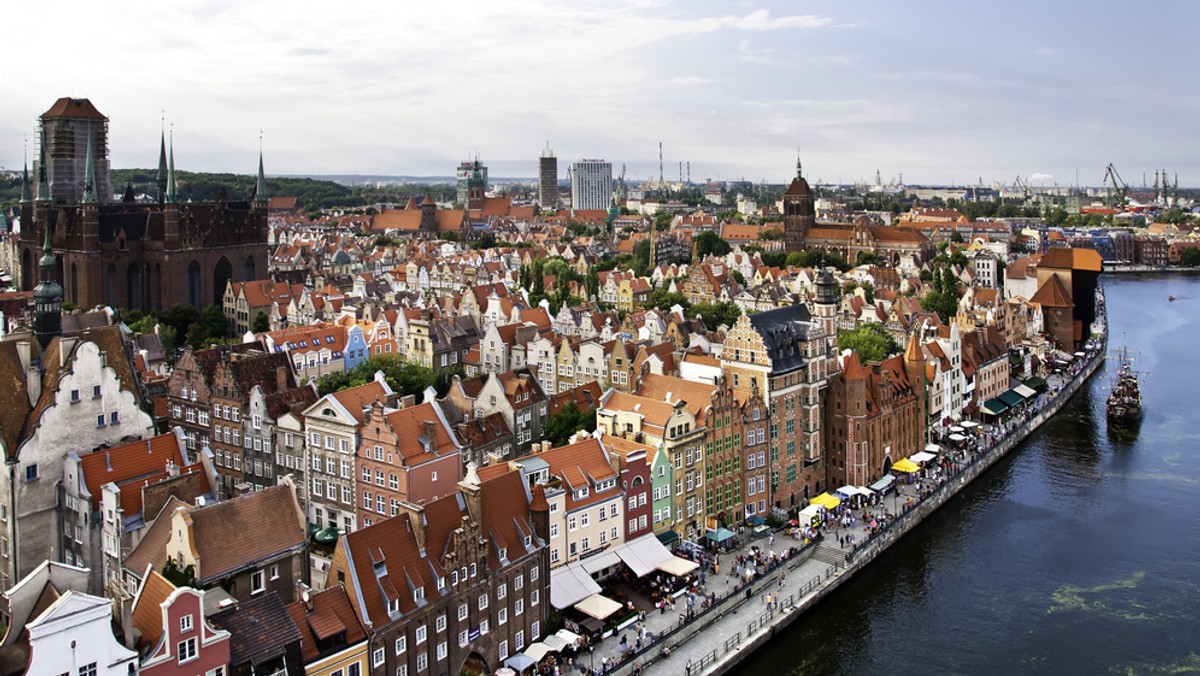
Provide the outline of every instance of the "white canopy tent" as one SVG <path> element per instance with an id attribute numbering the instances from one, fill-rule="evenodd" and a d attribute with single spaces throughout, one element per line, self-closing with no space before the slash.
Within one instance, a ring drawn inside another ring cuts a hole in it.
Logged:
<path id="1" fill-rule="evenodd" d="M 556 652 L 560 652 L 568 646 L 568 642 L 555 633 L 542 638 L 542 642 L 552 650 Z"/>
<path id="2" fill-rule="evenodd" d="M 949 439 L 953 441 L 963 441 L 968 438 L 962 434 L 954 433 L 948 436 Z"/>
<path id="3" fill-rule="evenodd" d="M 581 612 L 598 620 L 603 620 L 620 610 L 621 604 L 598 593 L 596 593 L 575 604 L 574 607 Z"/>
<path id="4" fill-rule="evenodd" d="M 909 456 L 910 460 L 917 463 L 922 463 L 927 462 L 936 458 L 935 454 L 924 451 L 922 451 Z"/>
<path id="5" fill-rule="evenodd" d="M 1021 383 L 1011 390 L 1025 399 L 1030 399 L 1036 396 L 1036 391 Z"/>
<path id="6" fill-rule="evenodd" d="M 555 635 L 557 637 L 565 641 L 567 645 L 574 647 L 578 647 L 583 640 L 582 636 L 564 628 L 558 630 Z"/>
<path id="7" fill-rule="evenodd" d="M 601 588 L 582 567 L 577 564 L 558 569 L 552 574 L 550 583 L 551 603 L 557 610 L 569 607 L 591 595 L 600 593 Z"/>
<path id="8" fill-rule="evenodd" d="M 699 563 L 676 556 L 672 556 L 671 559 L 657 564 L 656 568 L 671 575 L 679 577 L 692 572 L 699 567 Z"/>
<path id="9" fill-rule="evenodd" d="M 652 572 L 662 563 L 674 558 L 673 554 L 662 544 L 654 534 L 647 534 L 616 548 L 614 552 L 620 559 L 625 562 L 637 577 L 642 577 Z"/>
<path id="10" fill-rule="evenodd" d="M 970 420 L 965 420 L 960 423 L 963 428 L 970 429 L 975 428 L 980 426 L 980 423 Z"/>
<path id="11" fill-rule="evenodd" d="M 819 517 L 824 509 L 824 507 L 818 504 L 811 504 L 803 508 L 799 513 L 799 522 L 804 525 L 811 525 L 812 518 Z"/>
<path id="12" fill-rule="evenodd" d="M 939 445 L 930 443 L 932 444 L 927 444 L 924 450 L 930 453 L 937 454 L 941 453 L 942 449 Z"/>
<path id="13" fill-rule="evenodd" d="M 545 656 L 547 653 L 554 652 L 547 644 L 540 642 L 536 642 L 531 644 L 524 650 L 524 654 L 528 656 L 536 662 L 540 662 Z"/>
<path id="14" fill-rule="evenodd" d="M 606 568 L 619 564 L 622 560 L 617 554 L 615 550 L 608 550 L 596 555 L 588 557 L 581 562 L 583 569 L 590 574 L 596 573 Z"/>

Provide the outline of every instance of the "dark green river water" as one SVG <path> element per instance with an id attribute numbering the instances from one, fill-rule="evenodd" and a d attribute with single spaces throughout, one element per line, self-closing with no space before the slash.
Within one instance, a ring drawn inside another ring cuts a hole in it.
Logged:
<path id="1" fill-rule="evenodd" d="M 1105 276 L 1113 351 L 1123 343 L 1138 353 L 1137 368 L 1144 373 L 1145 418 L 1136 434 L 1109 432 L 1103 407 L 1115 363 L 1111 359 L 1059 415 L 846 585 L 737 669 L 739 676 L 766 674 L 1113 674 L 1200 673 L 1200 276 Z"/>

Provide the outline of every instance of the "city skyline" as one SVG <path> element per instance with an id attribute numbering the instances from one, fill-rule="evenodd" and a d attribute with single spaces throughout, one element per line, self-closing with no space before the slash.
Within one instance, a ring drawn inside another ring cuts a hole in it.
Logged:
<path id="1" fill-rule="evenodd" d="M 0 168 L 19 169 L 26 140 L 32 164 L 37 117 L 61 96 L 88 97 L 110 120 L 113 167 L 155 167 L 161 118 L 174 130 L 178 167 L 184 170 L 253 173 L 261 132 L 268 174 L 452 175 L 459 162 L 478 155 L 496 176 L 537 177 L 538 156 L 548 141 L 559 159 L 560 180 L 571 162 L 602 156 L 633 182 L 659 178 L 658 143 L 663 143 L 663 177 L 677 181 L 682 162 L 694 183 L 709 179 L 783 182 L 793 174 L 798 150 L 810 181 L 872 182 L 878 169 L 884 182 L 984 184 L 1020 176 L 1034 185 L 1100 184 L 1106 164 L 1113 161 L 1131 186 L 1160 168 L 1179 175 L 1181 185 L 1195 185 L 1200 165 L 1180 139 L 1196 136 L 1200 97 L 1182 89 L 1197 51 L 1186 32 L 1200 11 L 1185 2 L 1155 6 L 1152 55 L 1140 56 L 1141 35 L 1113 22 L 1128 10 L 1117 3 L 1007 4 L 1003 12 L 944 2 L 912 9 L 887 3 L 679 3 L 633 0 L 582 11 L 548 2 L 516 1 L 430 7 L 377 6 L 368 12 L 312 11 L 281 3 L 196 2 L 150 14 L 132 3 L 63 5 L 52 28 L 32 6 L 12 7 L 14 25 L 26 25 L 8 43 L 35 66 L 5 71 L 6 96 L 0 102 Z M 85 58 L 75 49 L 48 49 L 54 43 L 87 45 L 99 33 L 110 38 Z"/>

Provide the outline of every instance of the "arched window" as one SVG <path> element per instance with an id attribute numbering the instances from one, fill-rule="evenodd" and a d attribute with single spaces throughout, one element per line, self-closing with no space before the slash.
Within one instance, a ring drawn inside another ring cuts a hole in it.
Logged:
<path id="1" fill-rule="evenodd" d="M 118 308 L 117 272 L 115 264 L 109 264 L 106 269 L 105 278 L 105 301 L 108 306 L 114 308 Z"/>
<path id="2" fill-rule="evenodd" d="M 200 291 L 201 287 L 200 272 L 200 267 L 198 262 L 194 260 L 189 264 L 188 271 L 188 303 L 193 306 L 199 308 L 201 307 L 201 296 Z"/>

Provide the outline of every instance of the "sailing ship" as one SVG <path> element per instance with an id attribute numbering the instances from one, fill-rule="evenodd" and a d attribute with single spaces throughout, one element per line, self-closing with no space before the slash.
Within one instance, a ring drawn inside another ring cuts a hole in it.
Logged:
<path id="1" fill-rule="evenodd" d="M 1134 370 L 1132 358 L 1126 349 L 1122 348 L 1118 355 L 1119 364 L 1118 371 L 1107 401 L 1107 417 L 1110 424 L 1120 426 L 1128 426 L 1140 422 L 1143 414 L 1142 400 L 1138 373 Z"/>

